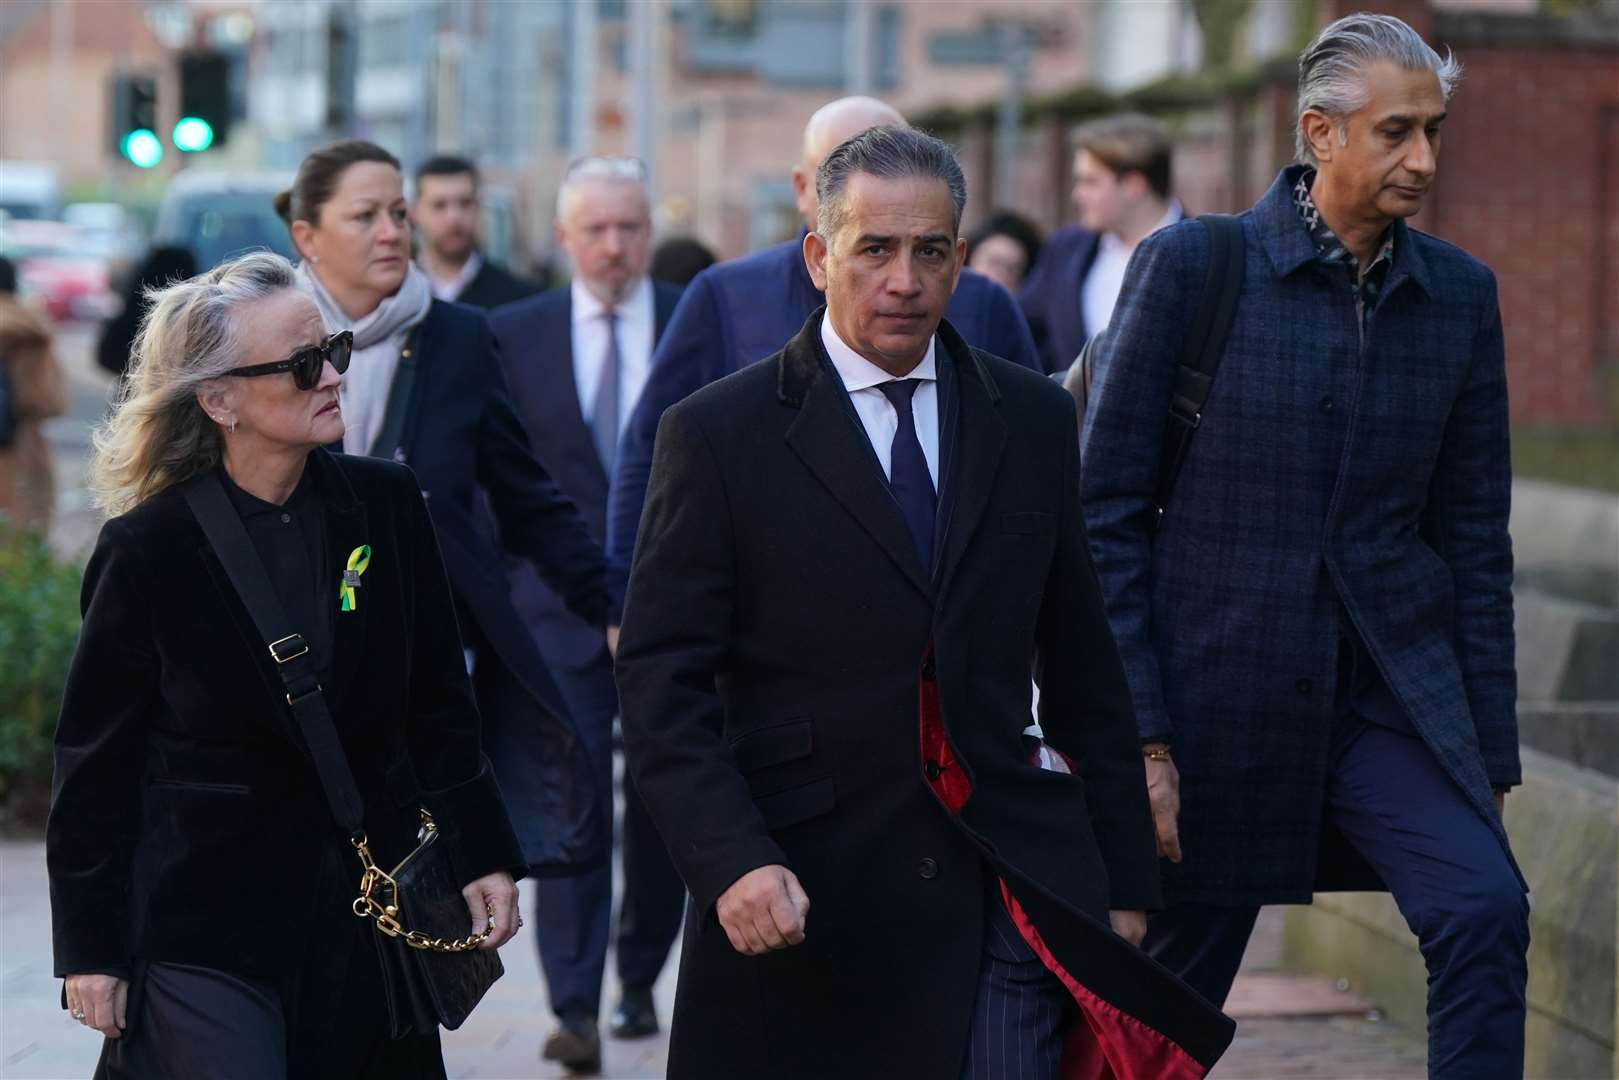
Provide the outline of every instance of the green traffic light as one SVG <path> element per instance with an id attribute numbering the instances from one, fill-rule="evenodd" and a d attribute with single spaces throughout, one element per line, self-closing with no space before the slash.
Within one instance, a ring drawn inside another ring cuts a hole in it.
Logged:
<path id="1" fill-rule="evenodd" d="M 131 131 L 122 141 L 121 148 L 124 156 L 133 164 L 142 169 L 148 169 L 154 167 L 160 162 L 163 155 L 163 146 L 156 134 L 149 129 L 141 128 Z"/>
<path id="2" fill-rule="evenodd" d="M 188 116 L 180 119 L 173 130 L 173 141 L 176 148 L 183 152 L 198 152 L 208 149 L 214 141 L 214 131 L 207 121 L 197 117 Z"/>

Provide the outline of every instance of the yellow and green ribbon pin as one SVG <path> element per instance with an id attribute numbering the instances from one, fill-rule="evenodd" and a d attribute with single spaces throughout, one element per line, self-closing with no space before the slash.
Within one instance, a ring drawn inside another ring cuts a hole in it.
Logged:
<path id="1" fill-rule="evenodd" d="M 360 577 L 369 565 L 371 554 L 371 546 L 363 545 L 353 550 L 349 555 L 340 588 L 340 610 L 346 612 L 356 610 L 357 602 L 356 590 L 361 584 Z"/>

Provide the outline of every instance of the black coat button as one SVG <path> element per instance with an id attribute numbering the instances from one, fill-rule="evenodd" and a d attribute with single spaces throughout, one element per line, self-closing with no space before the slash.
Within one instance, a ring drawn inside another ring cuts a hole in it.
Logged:
<path id="1" fill-rule="evenodd" d="M 929 760 L 924 763 L 923 768 L 924 775 L 929 782 L 937 781 L 941 774 L 941 768 L 938 762 Z"/>
<path id="2" fill-rule="evenodd" d="M 1296 683 L 1296 690 L 1302 696 L 1308 696 L 1312 693 L 1313 687 L 1311 679 L 1307 678 L 1299 678 Z"/>
<path id="3" fill-rule="evenodd" d="M 929 656 L 923 663 L 921 670 L 921 674 L 924 680 L 933 681 L 936 676 L 936 665 L 933 657 Z"/>
<path id="4" fill-rule="evenodd" d="M 1330 396 L 1325 396 L 1320 401 L 1318 407 L 1320 412 L 1325 415 L 1329 415 L 1335 410 L 1335 400 Z"/>
<path id="5" fill-rule="evenodd" d="M 921 878 L 931 880 L 937 876 L 939 871 L 939 867 L 936 861 L 930 857 L 925 857 L 919 862 L 918 872 Z"/>

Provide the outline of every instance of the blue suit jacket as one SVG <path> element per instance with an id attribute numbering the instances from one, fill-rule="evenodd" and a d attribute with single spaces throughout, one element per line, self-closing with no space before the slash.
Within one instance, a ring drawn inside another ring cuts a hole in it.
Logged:
<path id="1" fill-rule="evenodd" d="M 825 302 L 803 263 L 801 230 L 799 238 L 706 269 L 688 286 L 654 354 L 650 378 L 624 433 L 608 503 L 609 583 L 617 614 L 621 607 L 649 477 L 655 433 L 664 410 L 705 385 L 778 352 L 799 333 L 810 314 Z M 1011 296 L 1002 287 L 974 271 L 964 269 L 945 316 L 970 345 L 1031 369 L 1040 366 L 1026 323 Z"/>
<path id="2" fill-rule="evenodd" d="M 1319 859 L 1340 618 L 1350 619 L 1417 732 L 1505 844 L 1490 788 L 1521 780 L 1516 725 L 1507 391 L 1496 285 L 1491 270 L 1458 248 L 1396 222 L 1394 262 L 1361 346 L 1354 298 L 1341 272 L 1327 273 L 1291 200 L 1295 166 L 1241 220 L 1246 240 L 1246 279 L 1221 365 L 1160 530 L 1150 526 L 1171 375 L 1209 263 L 1207 230 L 1192 221 L 1149 236 L 1132 259 L 1099 363 L 1083 435 L 1082 502 L 1111 621 L 1132 689 L 1141 735 L 1171 738 L 1182 777 L 1182 865 L 1163 864 L 1170 899 L 1218 903 L 1293 903 L 1337 882 L 1335 867 Z"/>
<path id="3" fill-rule="evenodd" d="M 580 410 L 573 360 L 571 287 L 563 286 L 495 309 L 490 317 L 515 407 L 528 432 L 536 456 L 579 509 L 593 539 L 604 541 L 609 480 L 598 455 L 587 419 Z M 561 597 L 541 579 L 529 561 L 507 558 L 513 603 L 550 662 L 577 669 L 603 660 L 607 651 L 601 627 L 589 625 L 567 609 Z M 682 291 L 677 286 L 654 281 L 654 343 L 662 335 Z"/>
<path id="4" fill-rule="evenodd" d="M 611 810 L 593 789 L 574 781 L 588 766 L 550 748 L 580 745 L 561 695 L 534 640 L 513 606 L 504 564 L 508 554 L 529 561 L 587 623 L 604 627 L 609 603 L 603 587 L 604 555 L 575 508 L 535 457 L 522 424 L 513 409 L 486 314 L 474 308 L 435 300 L 418 330 L 414 346 L 416 379 L 407 416 L 396 447 L 376 447 L 376 453 L 410 465 L 425 497 L 442 551 L 464 636 L 478 644 L 478 665 L 503 664 L 549 715 L 542 726 L 518 733 L 551 767 L 530 778 L 539 796 L 527 804 L 512 789 L 505 792 L 529 862 L 540 872 L 600 858 L 611 841 Z M 485 724 L 500 724 L 504 719 L 485 710 Z"/>
<path id="5" fill-rule="evenodd" d="M 1044 370 L 1049 373 L 1067 370 L 1094 329 L 1086 326 L 1081 298 L 1082 287 L 1098 252 L 1098 234 L 1077 226 L 1067 226 L 1054 231 L 1044 245 L 1039 258 L 1019 293 L 1019 301 L 1027 318 Z"/>

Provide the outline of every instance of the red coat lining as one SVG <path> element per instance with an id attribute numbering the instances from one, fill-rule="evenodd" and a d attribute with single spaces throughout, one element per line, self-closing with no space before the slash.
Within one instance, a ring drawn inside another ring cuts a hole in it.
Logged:
<path id="1" fill-rule="evenodd" d="M 1078 982 L 1054 956 L 1037 929 L 1001 879 L 1001 893 L 1016 926 L 1033 951 L 1071 993 L 1086 1023 L 1074 1025 L 1066 1039 L 1062 1064 L 1062 1080 L 1198 1080 L 1208 1071 L 1180 1046 L 1159 1031 L 1103 1000 Z M 934 653 L 931 642 L 925 655 L 918 684 L 921 753 L 924 781 L 952 818 L 958 815 L 971 793 L 971 783 L 953 753 L 944 730 L 938 685 L 934 672 Z"/>

